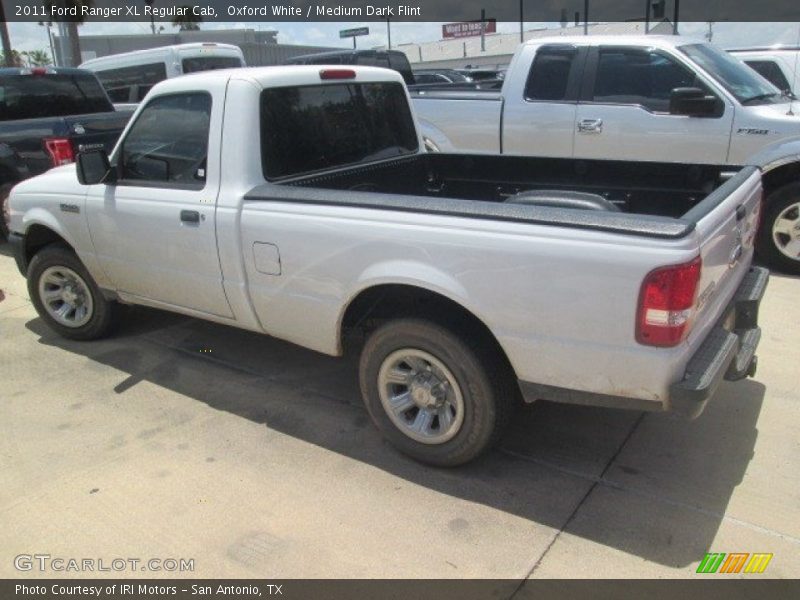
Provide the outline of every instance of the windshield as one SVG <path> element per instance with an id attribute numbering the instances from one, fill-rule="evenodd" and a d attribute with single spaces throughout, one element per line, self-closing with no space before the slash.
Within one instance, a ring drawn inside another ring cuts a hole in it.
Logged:
<path id="1" fill-rule="evenodd" d="M 201 57 L 184 58 L 182 62 L 183 73 L 185 74 L 204 71 L 233 68 L 238 68 L 243 66 L 241 59 L 237 57 L 233 56 L 228 57 L 224 56 L 199 56 Z"/>
<path id="2" fill-rule="evenodd" d="M 678 49 L 704 69 L 712 76 L 741 103 L 746 105 L 761 104 L 771 104 L 785 101 L 780 91 L 738 60 L 727 53 L 707 44 L 694 44 L 682 46 Z"/>

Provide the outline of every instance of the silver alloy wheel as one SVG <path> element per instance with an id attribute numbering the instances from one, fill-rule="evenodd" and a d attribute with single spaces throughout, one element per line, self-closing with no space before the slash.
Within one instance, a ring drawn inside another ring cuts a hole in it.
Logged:
<path id="1" fill-rule="evenodd" d="M 38 291 L 41 302 L 48 314 L 58 323 L 66 327 L 75 328 L 85 325 L 92 317 L 94 308 L 91 293 L 87 284 L 76 272 L 69 268 L 61 266 L 54 266 L 46 269 L 39 278 Z"/>
<path id="2" fill-rule="evenodd" d="M 786 256 L 793 260 L 800 260 L 800 201 L 788 206 L 778 215 L 773 224 L 772 233 L 775 246 Z"/>
<path id="3" fill-rule="evenodd" d="M 427 444 L 441 444 L 453 438 L 460 430 L 464 420 L 464 403 L 463 396 L 455 376 L 440 360 L 428 353 L 419 349 L 407 348 L 390 353 L 384 360 L 378 374 L 378 385 L 381 402 L 386 413 L 400 431 L 416 441 Z"/>

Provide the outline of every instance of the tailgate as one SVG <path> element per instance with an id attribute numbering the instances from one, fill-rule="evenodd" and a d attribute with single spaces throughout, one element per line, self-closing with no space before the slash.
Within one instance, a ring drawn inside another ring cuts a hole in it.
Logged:
<path id="1" fill-rule="evenodd" d="M 697 289 L 698 298 L 696 304 L 695 322 L 688 339 L 689 344 L 693 349 L 700 344 L 723 314 L 748 270 L 753 259 L 754 241 L 760 218 L 762 191 L 760 171 L 753 167 L 746 167 L 685 215 L 682 218 L 696 222 L 696 235 L 699 242 L 702 265 L 701 277 Z"/>
<path id="2" fill-rule="evenodd" d="M 132 110 L 121 110 L 113 112 L 70 116 L 64 118 L 68 132 L 68 136 L 73 140 L 73 146 L 76 151 L 83 151 L 103 147 L 110 153 L 134 111 Z"/>

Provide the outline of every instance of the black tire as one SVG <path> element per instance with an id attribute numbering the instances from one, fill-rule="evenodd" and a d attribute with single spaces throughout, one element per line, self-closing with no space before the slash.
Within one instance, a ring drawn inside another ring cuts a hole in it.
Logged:
<path id="1" fill-rule="evenodd" d="M 0 241 L 4 241 L 8 239 L 9 231 L 7 217 L 8 219 L 8 200 L 9 194 L 15 183 L 8 183 L 0 185 Z"/>
<path id="2" fill-rule="evenodd" d="M 793 205 L 798 205 L 798 210 L 790 210 L 788 214 L 797 219 L 797 226 L 800 226 L 800 182 L 794 182 L 783 186 L 771 192 L 765 200 L 765 211 L 762 217 L 760 229 L 757 237 L 756 248 L 759 256 L 768 266 L 789 274 L 800 275 L 800 256 L 794 259 L 784 254 L 773 236 L 773 231 L 777 220 Z M 790 239 L 788 235 L 778 235 L 784 245 Z"/>
<path id="3" fill-rule="evenodd" d="M 481 342 L 481 336 L 468 336 L 476 345 L 472 347 L 464 341 L 466 337 L 454 332 L 454 328 L 446 328 L 428 321 L 408 318 L 391 321 L 372 332 L 362 350 L 360 362 L 360 382 L 362 395 L 370 416 L 386 439 L 400 451 L 421 462 L 439 467 L 452 467 L 464 464 L 476 458 L 498 441 L 507 425 L 518 400 L 518 391 L 512 374 L 491 344 Z M 411 438 L 392 421 L 381 401 L 379 377 L 381 366 L 395 352 L 408 349 L 420 350 L 436 358 L 447 367 L 455 378 L 462 394 L 464 409 L 463 421 L 452 439 L 435 444 L 424 443 Z"/>
<path id="4" fill-rule="evenodd" d="M 52 244 L 39 251 L 30 262 L 27 274 L 27 283 L 29 295 L 38 314 L 49 327 L 65 338 L 76 340 L 91 340 L 100 338 L 109 334 L 117 324 L 119 307 L 116 302 L 106 299 L 92 277 L 72 250 L 60 244 Z M 76 327 L 65 326 L 55 320 L 44 306 L 44 302 L 40 295 L 40 280 L 45 272 L 52 267 L 64 267 L 76 273 L 85 283 L 92 300 L 92 309 L 86 323 Z"/>

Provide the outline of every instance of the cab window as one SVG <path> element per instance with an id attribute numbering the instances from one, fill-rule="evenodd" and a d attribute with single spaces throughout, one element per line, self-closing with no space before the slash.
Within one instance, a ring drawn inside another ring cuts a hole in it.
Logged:
<path id="1" fill-rule="evenodd" d="M 150 101 L 140 114 L 123 142 L 119 169 L 121 181 L 203 189 L 205 181 L 211 105 L 211 95 L 201 92 L 159 96 Z"/>
<path id="2" fill-rule="evenodd" d="M 597 103 L 638 105 L 652 112 L 661 113 L 669 113 L 670 93 L 674 88 L 687 87 L 697 87 L 707 89 L 697 78 L 693 72 L 670 57 L 654 50 L 623 48 L 600 48 L 592 100 Z"/>

